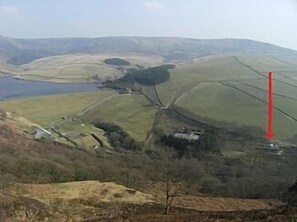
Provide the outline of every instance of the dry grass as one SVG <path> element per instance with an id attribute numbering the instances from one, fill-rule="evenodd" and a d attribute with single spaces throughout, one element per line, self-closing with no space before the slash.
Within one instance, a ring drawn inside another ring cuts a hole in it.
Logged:
<path id="1" fill-rule="evenodd" d="M 96 81 L 91 78 L 97 75 L 100 80 L 104 81 L 107 79 L 112 79 L 123 76 L 123 73 L 117 69 L 117 66 L 113 66 L 105 64 L 104 61 L 107 58 L 112 58 L 114 57 L 121 58 L 130 62 L 130 67 L 135 67 L 136 65 L 140 65 L 146 67 L 154 66 L 162 64 L 163 58 L 159 56 L 155 56 L 140 54 L 73 54 L 69 54 L 71 55 L 54 56 L 42 58 L 21 66 L 25 71 L 19 73 L 18 77 L 22 79 L 33 80 L 38 80 L 56 82 L 89 82 Z"/>
<path id="2" fill-rule="evenodd" d="M 124 202 L 132 204 L 140 204 L 151 203 L 155 201 L 160 204 L 163 204 L 164 195 L 161 183 L 152 187 L 145 193 L 140 192 L 112 182 L 86 181 L 82 181 L 78 182 L 74 182 L 50 184 L 18 184 L 18 194 L 43 201 L 49 202 L 53 200 L 72 200 L 76 199 L 87 200 L 92 200 L 96 199 L 97 202 Z M 231 198 L 198 196 L 182 195 L 181 197 L 177 197 L 174 201 L 173 206 L 202 211 L 211 212 L 238 211 L 266 210 L 273 209 L 284 205 L 282 203 L 274 200 L 248 199 Z M 157 199 L 153 196 L 157 193 L 158 198 Z"/>
<path id="3" fill-rule="evenodd" d="M 196 210 L 201 211 L 205 211 L 209 212 L 214 211 L 214 212 L 227 211 L 246 211 L 268 209 L 274 209 L 283 205 L 284 204 L 276 200 L 254 199 L 227 198 L 225 197 L 210 197 L 205 194 L 201 194 L 201 196 L 187 195 L 181 195 L 180 197 L 176 197 L 173 202 L 173 206 Z M 154 199 L 153 200 L 163 205 L 165 198 L 165 188 L 166 186 L 164 182 L 155 182 L 149 185 L 148 185 L 144 192 L 153 195 Z"/>
<path id="4" fill-rule="evenodd" d="M 6 63 L 2 61 L 1 60 L 0 58 L 0 73 L 2 72 L 4 73 L 17 74 L 21 72 L 22 70 L 23 69 L 19 67 L 11 64 Z M 1 77 L 1 73 L 0 75 Z"/>
<path id="5" fill-rule="evenodd" d="M 58 183 L 54 184 L 24 184 L 18 185 L 21 187 L 20 192 L 24 192 L 20 194 L 23 195 L 45 201 L 49 201 L 57 199 L 63 200 L 82 199 L 86 200 L 91 199 L 95 199 L 99 202 L 113 202 L 117 201 L 122 202 L 127 202 L 137 204 L 142 204 L 152 202 L 152 196 L 148 194 L 145 194 L 115 183 L 111 182 L 87 181 L 83 181 L 79 182 Z"/>

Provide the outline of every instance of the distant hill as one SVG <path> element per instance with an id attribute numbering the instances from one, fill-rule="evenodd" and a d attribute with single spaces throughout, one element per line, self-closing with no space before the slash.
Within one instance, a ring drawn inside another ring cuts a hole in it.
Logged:
<path id="1" fill-rule="evenodd" d="M 271 44 L 243 39 L 221 39 L 207 40 L 167 37 L 112 37 L 90 38 L 59 38 L 37 39 L 16 39 L 4 37 L 0 37 L 0 59 L 7 61 L 9 63 L 17 65 L 25 64 L 39 58 L 49 56 L 79 53 L 88 53 L 92 54 L 99 53 L 140 53 L 163 56 L 168 61 L 180 61 L 190 59 L 196 57 L 208 55 L 215 55 L 227 53 L 253 53 L 276 54 L 280 54 L 284 56 L 297 56 L 297 51 L 276 46 Z"/>

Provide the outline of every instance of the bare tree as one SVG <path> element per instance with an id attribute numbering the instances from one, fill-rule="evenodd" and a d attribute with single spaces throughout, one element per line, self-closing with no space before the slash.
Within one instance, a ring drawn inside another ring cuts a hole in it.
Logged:
<path id="1" fill-rule="evenodd" d="M 183 185 L 182 181 L 178 175 L 178 171 L 174 163 L 171 162 L 171 166 L 168 164 L 170 163 L 167 158 L 166 161 L 165 184 L 166 182 L 165 189 L 165 214 L 168 215 L 174 199 L 177 197 L 181 196 Z"/>
<path id="2" fill-rule="evenodd" d="M 169 180 L 169 177 L 166 181 L 166 186 L 165 207 L 165 214 L 168 215 L 170 211 L 170 208 L 172 204 L 175 197 L 179 197 L 181 195 L 182 191 L 182 182 L 174 183 L 173 182 Z"/>

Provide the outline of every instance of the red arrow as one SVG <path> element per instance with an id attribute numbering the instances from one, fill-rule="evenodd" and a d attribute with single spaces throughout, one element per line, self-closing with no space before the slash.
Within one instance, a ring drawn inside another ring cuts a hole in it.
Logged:
<path id="1" fill-rule="evenodd" d="M 274 138 L 273 127 L 273 81 L 272 72 L 269 72 L 268 75 L 268 96 L 267 101 L 267 128 L 266 137 L 268 140 L 272 140 Z"/>

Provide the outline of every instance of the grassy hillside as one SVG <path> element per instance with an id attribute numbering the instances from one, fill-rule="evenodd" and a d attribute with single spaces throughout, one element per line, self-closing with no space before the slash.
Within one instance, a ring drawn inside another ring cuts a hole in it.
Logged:
<path id="1" fill-rule="evenodd" d="M 118 95 L 115 91 L 109 90 L 104 90 L 96 92 L 79 93 L 29 98 L 20 100 L 4 101 L 0 103 L 0 108 L 24 117 L 45 127 L 49 127 L 58 124 L 61 128 L 62 132 L 66 133 L 83 132 L 99 132 L 93 125 L 94 121 L 105 120 L 111 121 L 122 127 L 134 138 L 140 141 L 144 141 L 151 129 L 156 114 L 158 110 L 158 106 L 152 105 L 143 95 Z M 67 120 L 63 121 L 62 118 L 66 116 Z M 76 121 L 69 121 L 72 117 Z"/>
<path id="2" fill-rule="evenodd" d="M 23 71 L 23 69 L 21 67 L 10 64 L 9 64 L 5 62 L 0 60 L 0 77 L 3 74 L 10 74 L 15 75 Z"/>
<path id="3" fill-rule="evenodd" d="M 236 53 L 240 52 L 245 53 L 259 53 L 280 54 L 284 56 L 289 56 L 297 53 L 292 50 L 286 49 L 269 44 L 250 40 L 238 39 L 222 39 L 206 40 L 179 38 L 153 37 L 148 38 L 144 37 L 113 37 L 91 38 L 69 38 L 47 39 L 16 39 L 0 37 L 1 56 L 13 64 L 19 65 L 28 63 L 36 59 L 48 56 L 68 54 L 79 53 L 141 53 L 157 55 L 161 55 L 172 61 L 186 60 L 192 58 L 200 56 L 221 54 L 224 53 Z"/>
<path id="4" fill-rule="evenodd" d="M 245 55 L 241 54 L 234 56 L 211 56 L 181 63 L 171 70 L 169 80 L 154 87 L 148 86 L 142 86 L 144 91 L 156 104 L 160 104 L 169 106 L 174 104 L 184 108 L 194 114 L 203 118 L 207 121 L 231 123 L 237 126 L 244 125 L 251 125 L 260 127 L 265 131 L 266 123 L 266 70 L 273 70 L 275 80 L 275 130 L 277 139 L 286 139 L 294 137 L 296 133 L 296 120 L 297 116 L 296 109 L 297 93 L 296 66 L 273 56 L 265 56 L 258 54 Z M 148 101 L 144 97 L 135 95 L 115 97 L 82 116 L 87 123 L 100 119 L 107 119 L 113 121 L 128 131 L 132 137 L 143 140 L 151 129 L 158 107 L 149 107 Z M 78 99 L 77 105 L 66 105 L 60 112 L 55 108 L 59 101 L 64 101 L 69 104 L 73 97 L 69 96 L 65 101 L 63 97 L 45 97 L 46 99 L 35 98 L 26 100 L 26 104 L 21 101 L 2 102 L 0 106 L 12 112 L 16 112 L 40 124 L 47 124 L 66 115 L 73 114 L 92 104 L 96 99 L 96 94 L 88 93 Z M 60 56 L 37 60 L 22 67 L 40 70 L 45 67 L 52 67 L 59 63 L 61 67 L 73 66 L 87 61 L 94 62 L 95 66 L 105 67 L 104 62 L 106 56 L 100 55 L 79 55 Z M 131 63 L 147 65 L 160 62 L 160 57 L 126 55 L 125 59 Z M 101 92 L 99 100 L 105 98 L 112 94 Z M 70 129 L 77 125 L 75 122 L 74 126 L 68 124 L 64 125 Z M 69 79 L 73 79 L 73 73 L 69 72 Z M 111 70 L 117 70 L 112 66 L 107 66 Z M 142 120 L 143 124 L 139 124 Z"/>
<path id="5" fill-rule="evenodd" d="M 255 143 L 245 145 L 235 141 L 236 149 L 241 150 L 242 156 L 231 157 L 223 153 L 217 154 L 209 153 L 196 159 L 189 156 L 180 159 L 170 150 L 164 149 L 160 145 L 152 143 L 148 149 L 143 149 L 144 152 L 135 152 L 118 148 L 107 151 L 101 148 L 85 149 L 78 147 L 72 147 L 50 142 L 40 142 L 25 138 L 29 133 L 25 131 L 16 131 L 10 120 L 3 118 L 0 122 L 0 168 L 5 180 L 30 183 L 34 182 L 45 183 L 88 180 L 113 181 L 135 189 L 141 188 L 144 192 L 153 194 L 158 205 L 152 208 L 163 213 L 164 193 L 164 178 L 168 177 L 168 169 L 170 169 L 172 180 L 177 181 L 182 180 L 185 185 L 183 192 L 188 194 L 177 197 L 171 212 L 180 212 L 179 210 L 175 211 L 175 207 L 179 207 L 196 210 L 214 210 L 223 211 L 233 209 L 249 210 L 270 207 L 275 204 L 270 201 L 226 199 L 221 198 L 197 197 L 191 195 L 203 192 L 215 195 L 226 195 L 231 197 L 260 198 L 278 198 L 295 179 L 296 168 L 295 149 L 283 156 L 269 155 L 255 149 Z M 44 201 L 64 214 L 73 215 L 83 211 L 83 215 L 91 215 L 100 205 L 100 210 L 104 209 L 103 203 L 111 203 L 113 208 L 128 200 L 132 203 L 141 204 L 151 200 L 147 195 L 112 183 L 103 183 L 95 182 L 84 182 L 36 185 L 21 185 L 13 196 L 24 195 L 35 200 Z M 152 125 L 154 114 L 158 109 L 150 104 L 142 95 L 117 95 L 98 104 L 91 109 L 85 109 L 72 117 L 76 119 L 66 123 L 86 123 L 103 119 L 112 121 L 122 126 L 134 137 L 142 140 L 148 128 Z M 184 126 L 183 122 L 171 115 L 162 115 L 158 125 L 167 129 Z M 161 181 L 159 186 L 153 183 L 156 189 L 148 187 L 151 181 Z M 86 194 L 85 190 L 91 191 L 92 195 Z M 232 148 L 228 147 L 228 151 L 232 151 Z M 162 110 L 166 113 L 170 110 Z"/>
<path id="6" fill-rule="evenodd" d="M 72 54 L 69 55 L 46 57 L 21 66 L 24 71 L 19 73 L 18 78 L 32 80 L 50 81 L 59 82 L 88 82 L 112 80 L 124 76 L 124 69 L 133 68 L 137 68 L 137 66 L 148 67 L 158 65 L 162 63 L 162 57 L 137 54 L 92 54 Z M 122 67 L 118 65 L 110 65 L 105 63 L 105 60 L 114 57 L 122 58 L 129 61 L 130 65 Z"/>
<path id="7" fill-rule="evenodd" d="M 0 194 L 0 203 L 6 210 L 5 203 L 9 201 L 9 212 L 6 216 L 8 221 L 43 221 L 47 220 L 52 221 L 122 221 L 122 220 L 152 222 L 198 221 L 207 222 L 214 221 L 218 222 L 222 221 L 226 221 L 226 217 L 233 221 L 234 220 L 240 221 L 252 218 L 254 219 L 267 217 L 272 218 L 274 214 L 282 209 L 283 204 L 277 201 L 260 199 L 256 200 L 232 198 L 212 197 L 201 197 L 189 195 L 183 195 L 174 202 L 172 208 L 172 213 L 169 215 L 163 215 L 163 185 L 159 184 L 158 191 L 156 186 L 146 191 L 153 194 L 144 193 L 128 187 L 111 182 L 87 181 L 75 182 L 49 184 L 28 184 L 18 183 L 10 187 L 7 192 L 8 196 Z M 283 217 L 289 220 L 289 216 Z M 19 215 L 23 215 L 21 220 Z M 20 203 L 23 207 L 19 207 Z"/>
<path id="8" fill-rule="evenodd" d="M 259 126 L 264 129 L 266 128 L 266 104 L 258 100 L 235 89 L 216 83 L 201 83 L 189 92 L 180 100 L 176 104 L 187 109 L 200 116 L 223 122 L 232 123 L 235 125 L 248 125 Z M 274 120 L 275 118 L 275 131 L 277 138 L 282 139 L 292 138 L 297 133 L 297 123 L 289 119 L 278 111 L 275 111 Z M 284 107 L 283 110 L 288 110 L 296 115 L 297 106 L 296 105 L 296 101 L 288 101 L 282 98 L 276 98 L 276 106 Z M 244 87 L 238 87 L 244 91 Z M 256 94 L 255 92 L 251 92 L 252 94 Z"/>
<path id="9" fill-rule="evenodd" d="M 149 102 L 144 96 L 140 95 L 121 95 L 111 99 L 100 106 L 95 107 L 94 109 L 82 116 L 82 120 L 86 122 L 92 122 L 100 120 L 108 120 L 113 122 L 125 129 L 132 137 L 143 142 L 148 134 L 151 128 L 156 114 L 158 110 L 158 107 L 149 103 Z"/>
<path id="10" fill-rule="evenodd" d="M 257 54 L 240 54 L 233 56 L 211 56 L 197 59 L 177 64 L 176 68 L 170 70 L 170 76 L 169 80 L 154 87 L 150 86 L 142 86 L 144 92 L 157 104 L 168 106 L 175 104 L 206 120 L 214 120 L 210 123 L 223 122 L 230 123 L 237 126 L 244 125 L 258 126 L 265 130 L 266 124 L 266 71 L 273 70 L 275 80 L 275 130 L 277 139 L 290 139 L 296 134 L 296 121 L 297 81 L 296 76 L 297 66 L 276 57 Z M 118 124 L 129 132 L 132 137 L 143 140 L 151 129 L 158 107 L 147 109 L 149 106 L 148 101 L 143 97 L 134 95 L 116 97 L 100 106 L 83 115 L 83 120 L 89 123 L 98 119 L 108 119 Z M 12 112 L 16 112 L 40 124 L 47 124 L 68 114 L 73 114 L 91 105 L 95 94 L 90 93 L 85 95 L 92 95 L 88 99 L 78 98 L 78 105 L 66 105 L 62 110 L 72 110 L 68 113 L 56 110 L 54 104 L 59 104 L 59 101 L 63 101 L 64 97 L 46 97 L 48 101 L 41 100 L 37 98 L 25 100 L 27 104 L 21 105 L 21 101 L 2 102 L 0 106 Z M 95 66 L 99 69 L 105 70 L 106 66 L 112 74 L 113 71 L 119 72 L 114 66 L 104 64 L 105 55 L 94 55 L 76 54 L 78 55 L 58 56 L 37 60 L 22 67 L 24 68 L 42 71 L 45 77 L 45 67 L 70 67 L 81 66 L 82 62 L 89 66 Z M 129 55 L 123 57 L 132 64 L 152 65 L 162 61 L 161 57 Z M 60 73 L 73 82 L 76 72 L 64 72 Z M 107 97 L 111 94 L 101 92 L 102 99 Z M 54 75 L 54 72 L 50 71 L 50 78 L 61 78 Z M 70 130 L 73 126 L 65 124 Z M 65 101 L 72 101 L 72 96 Z M 46 115 L 50 109 L 50 116 Z"/>
<path id="11" fill-rule="evenodd" d="M 8 209 L 12 221 L 16 221 L 14 213 L 23 219 L 40 221 L 42 217 L 49 221 L 63 220 L 90 221 L 105 218 L 127 218 L 132 215 L 131 221 L 177 221 L 203 217 L 201 221 L 242 220 L 270 219 L 279 212 L 274 209 L 281 203 L 260 198 L 281 198 L 296 179 L 296 148 L 288 146 L 281 155 L 256 148 L 259 142 L 266 142 L 253 135 L 263 136 L 266 123 L 266 71 L 273 71 L 275 79 L 275 130 L 277 139 L 285 140 L 293 137 L 297 131 L 297 67 L 293 60 L 297 52 L 271 45 L 247 40 L 226 39 L 222 40 L 203 40 L 172 38 L 119 38 L 74 39 L 49 39 L 23 40 L 0 38 L 0 72 L 7 70 L 12 73 L 18 73 L 20 78 L 35 80 L 69 82 L 102 81 L 125 75 L 124 68 L 143 68 L 160 65 L 170 60 L 177 65 L 159 81 L 144 85 L 138 84 L 131 90 L 117 92 L 113 90 L 37 97 L 11 101 L 0 101 L 0 192 L 0 209 Z M 203 132 L 197 141 L 197 149 L 189 143 L 177 143 L 180 147 L 169 147 L 162 142 L 162 137 L 186 127 Z M 179 194 L 173 202 L 170 216 L 163 217 L 166 187 L 179 190 Z M 35 127 L 39 125 L 52 131 L 53 138 L 42 141 L 34 140 Z M 248 198 L 253 198 L 258 200 L 241 200 L 234 198 L 213 198 L 205 195 Z M 106 64 L 107 58 L 113 58 L 113 62 L 128 61 L 122 65 Z M 141 72 L 148 77 L 159 80 L 158 72 L 151 73 Z M 229 130 L 217 129 L 209 125 L 216 125 Z M 244 130 L 254 131 L 248 136 Z M 6 61 L 20 66 L 7 65 Z"/>
<path id="12" fill-rule="evenodd" d="M 251 125 L 258 126 L 265 129 L 266 125 L 266 73 L 270 70 L 274 72 L 275 98 L 275 130 L 277 139 L 287 139 L 295 136 L 297 129 L 297 122 L 293 119 L 297 117 L 296 107 L 297 93 L 296 66 L 274 57 L 269 57 L 261 55 L 241 55 L 237 56 L 222 57 L 196 60 L 179 64 L 171 73 L 171 78 L 168 82 L 158 85 L 157 88 L 162 102 L 166 104 L 170 101 L 174 100 L 176 105 L 182 107 L 195 114 L 204 118 L 221 122 L 233 123 L 235 125 Z"/>
<path id="13" fill-rule="evenodd" d="M 103 91 L 93 92 L 79 93 L 67 94 L 52 96 L 46 96 L 30 98 L 18 100 L 8 101 L 2 101 L 0 104 L 0 108 L 13 113 L 14 112 L 19 115 L 27 118 L 45 127 L 49 126 L 53 122 L 58 120 L 65 116 L 73 115 L 82 111 L 86 109 L 95 103 L 104 99 L 114 94 L 116 92 L 109 90 L 101 90 Z"/>

